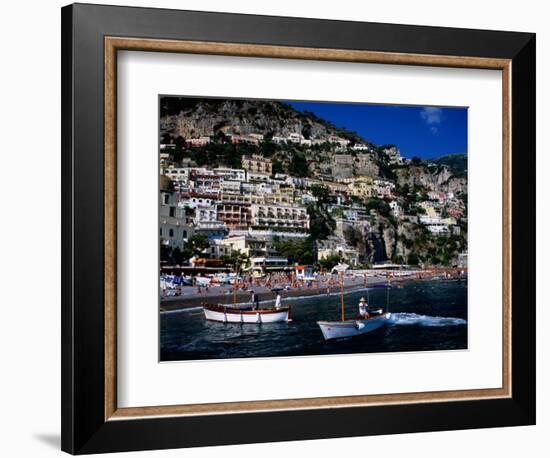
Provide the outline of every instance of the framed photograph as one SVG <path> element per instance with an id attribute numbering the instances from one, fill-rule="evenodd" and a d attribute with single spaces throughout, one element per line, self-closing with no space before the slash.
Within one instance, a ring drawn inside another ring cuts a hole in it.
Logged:
<path id="1" fill-rule="evenodd" d="M 77 454 L 535 424 L 535 34 L 76 4 L 62 8 L 62 449 Z"/>

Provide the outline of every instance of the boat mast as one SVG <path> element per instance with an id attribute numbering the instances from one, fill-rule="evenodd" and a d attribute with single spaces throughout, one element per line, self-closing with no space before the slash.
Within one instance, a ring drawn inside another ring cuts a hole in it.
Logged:
<path id="1" fill-rule="evenodd" d="M 344 302 L 344 273 L 342 270 L 341 275 L 341 317 L 342 321 L 345 321 Z"/>

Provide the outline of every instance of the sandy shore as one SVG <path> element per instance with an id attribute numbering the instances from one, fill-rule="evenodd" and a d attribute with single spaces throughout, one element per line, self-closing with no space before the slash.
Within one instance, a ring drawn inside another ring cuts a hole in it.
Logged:
<path id="1" fill-rule="evenodd" d="M 161 312 L 197 307 L 207 303 L 244 303 L 250 301 L 251 293 L 247 291 L 238 291 L 235 300 L 234 293 L 228 285 L 210 286 L 207 292 L 204 287 L 199 294 L 196 287 L 182 287 L 182 295 L 162 298 L 160 305 Z M 294 297 L 323 296 L 329 294 L 334 295 L 340 294 L 341 289 L 339 284 L 330 284 L 328 280 L 315 283 L 309 287 L 304 285 L 285 291 L 281 291 L 281 299 Z M 363 290 L 369 287 L 388 284 L 386 279 L 377 277 L 370 277 L 366 279 L 362 277 L 345 278 L 344 293 Z M 264 286 L 255 285 L 249 288 L 254 290 L 261 302 L 267 302 L 274 301 L 276 294 Z M 393 278 L 391 282 L 394 285 L 406 281 L 419 280 L 415 277 Z M 431 280 L 435 278 L 430 276 L 422 279 Z"/>

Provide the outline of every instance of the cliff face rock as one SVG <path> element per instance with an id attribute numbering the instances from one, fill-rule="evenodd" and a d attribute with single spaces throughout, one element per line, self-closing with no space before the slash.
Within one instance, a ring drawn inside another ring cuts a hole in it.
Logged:
<path id="1" fill-rule="evenodd" d="M 352 155 L 348 154 L 337 154 L 332 157 L 331 165 L 331 169 L 333 178 L 338 179 L 349 178 L 354 175 L 354 159 Z"/>
<path id="2" fill-rule="evenodd" d="M 441 190 L 445 192 L 451 192 L 456 194 L 463 193 L 467 192 L 467 178 L 460 178 L 452 177 L 446 182 L 441 185 Z"/>
<path id="3" fill-rule="evenodd" d="M 355 158 L 354 165 L 354 169 L 355 175 L 365 175 L 373 177 L 379 176 L 379 168 L 376 162 L 375 158 L 373 154 L 358 154 Z"/>
<path id="4" fill-rule="evenodd" d="M 409 187 L 418 186 L 424 187 L 430 190 L 437 190 L 440 185 L 451 178 L 451 172 L 446 168 L 442 168 L 440 172 L 436 174 L 432 174 L 426 166 L 420 165 L 412 165 L 406 168 L 401 168 L 396 170 L 397 184 L 401 186 L 408 185 Z"/>
<path id="5" fill-rule="evenodd" d="M 374 230 L 368 234 L 366 241 L 365 261 L 370 264 L 384 261 L 388 259 L 385 250 L 386 244 L 381 235 L 380 231 Z"/>
<path id="6" fill-rule="evenodd" d="M 391 225 L 387 219 L 378 215 L 375 218 L 365 241 L 365 258 L 366 262 L 371 263 L 381 262 L 392 258 L 392 257 L 396 251 L 396 239 L 397 233 L 395 228 Z"/>
<path id="7" fill-rule="evenodd" d="M 283 103 L 268 101 L 212 99 L 186 99 L 179 104 L 179 111 L 175 104 L 171 106 L 161 106 L 161 116 L 160 129 L 161 137 L 165 136 L 173 139 L 179 136 L 186 138 L 197 138 L 201 136 L 215 137 L 219 133 L 241 135 L 245 135 L 253 133 L 269 133 L 276 136 L 287 136 L 292 133 L 302 134 L 305 138 L 314 138 L 327 139 L 332 135 L 345 135 L 352 139 L 355 135 L 336 128 L 311 114 L 301 112 L 294 109 L 289 105 Z"/>
<path id="8" fill-rule="evenodd" d="M 445 166 L 438 167 L 435 171 L 431 172 L 427 166 L 423 165 L 412 165 L 408 167 L 396 169 L 395 172 L 397 179 L 397 184 L 401 186 L 407 185 L 410 187 L 417 186 L 421 186 L 433 191 L 438 191 L 460 193 L 467 192 L 467 178 L 456 178 L 453 172 L 449 167 Z"/>
<path id="9" fill-rule="evenodd" d="M 390 225 L 386 225 L 382 231 L 382 236 L 384 241 L 385 247 L 385 251 L 387 255 L 387 259 L 392 259 L 395 253 L 396 241 L 396 232 L 394 227 Z"/>

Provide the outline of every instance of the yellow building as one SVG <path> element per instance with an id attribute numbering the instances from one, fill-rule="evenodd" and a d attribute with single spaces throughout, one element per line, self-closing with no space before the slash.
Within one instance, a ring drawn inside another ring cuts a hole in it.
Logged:
<path id="1" fill-rule="evenodd" d="M 372 178 L 367 176 L 363 177 L 356 178 L 353 182 L 348 184 L 348 187 L 352 196 L 363 198 L 372 198 L 375 194 L 375 189 Z"/>
<path id="2" fill-rule="evenodd" d="M 242 168 L 250 172 L 260 173 L 265 174 L 272 175 L 272 160 L 267 159 L 260 155 L 253 155 L 249 156 L 242 156 Z"/>

